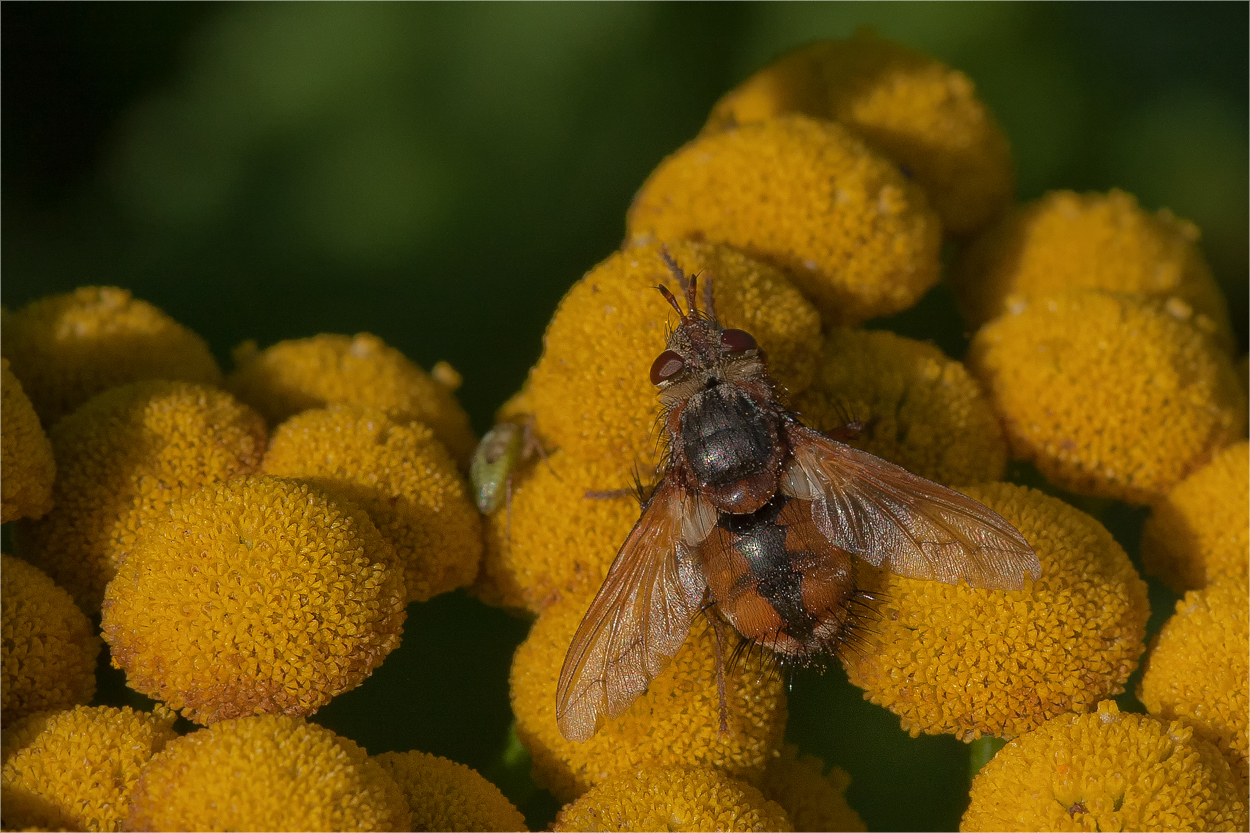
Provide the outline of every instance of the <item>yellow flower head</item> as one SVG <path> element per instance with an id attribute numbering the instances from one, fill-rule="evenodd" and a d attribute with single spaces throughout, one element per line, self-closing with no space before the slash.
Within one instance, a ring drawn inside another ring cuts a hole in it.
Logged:
<path id="1" fill-rule="evenodd" d="M 21 518 L 39 518 L 52 509 L 52 488 L 55 475 L 55 464 L 51 445 L 20 383 L 10 370 L 8 359 L 0 359 L 0 471 L 4 472 L 0 484 L 0 524 Z"/>
<path id="2" fill-rule="evenodd" d="M 335 696 L 358 686 L 399 642 L 406 611 L 402 568 L 365 513 L 350 503 L 337 503 L 314 487 L 275 477 L 242 477 L 192 493 L 171 508 L 169 516 L 144 528 L 105 594 L 102 627 L 116 666 L 126 671 L 129 687 L 162 701 L 200 724 L 260 713 L 311 714 Z"/>
<path id="3" fill-rule="evenodd" d="M 133 299 L 129 291 L 114 287 L 82 287 L 72 292 L 36 300 L 14 313 L 4 312 L 0 335 L 3 352 L 45 426 L 50 426 L 99 392 L 142 379 L 161 378 L 219 386 L 223 377 L 204 340 L 146 301 Z"/>
<path id="4" fill-rule="evenodd" d="M 658 831 L 789 831 L 793 829 L 783 809 L 776 803 L 765 798 L 758 789 L 711 769 L 693 766 L 647 767 L 622 773 L 598 785 L 560 811 L 552 828 L 556 831 Z"/>
<path id="5" fill-rule="evenodd" d="M 1231 346 L 1232 334 L 1225 301 L 1198 246 L 1199 229 L 1164 209 L 1152 215 L 1141 209 L 1133 195 L 1114 189 L 1105 194 L 1055 191 L 1012 211 L 983 234 L 966 251 L 952 281 L 964 315 L 973 326 L 979 326 L 1033 298 L 1084 289 L 1143 294 L 1164 301 L 1172 297 L 1193 310 L 1192 324 Z"/>
<path id="6" fill-rule="evenodd" d="M 787 115 L 720 133 L 701 135 L 665 159 L 641 187 L 627 215 L 627 236 L 634 241 L 697 239 L 726 244 L 786 270 L 800 290 L 816 304 L 826 324 L 854 324 L 911 307 L 938 279 L 941 224 L 918 185 L 907 179 L 893 162 L 868 147 L 859 137 L 840 124 L 799 115 Z"/>
<path id="7" fill-rule="evenodd" d="M 429 426 L 460 466 L 466 465 L 476 443 L 468 418 L 452 393 L 452 387 L 431 375 L 377 337 L 365 332 L 353 336 L 325 334 L 303 339 L 282 341 L 260 352 L 254 342 L 246 342 L 235 350 L 236 369 L 227 380 L 227 386 L 241 399 L 258 410 L 273 427 L 303 410 L 344 403 L 379 409 L 397 421 L 419 420 Z M 438 373 L 445 380 L 450 379 L 454 371 Z"/>
<path id="8" fill-rule="evenodd" d="M 581 744 L 564 739 L 557 726 L 555 715 L 557 681 L 567 649 L 593 595 L 567 598 L 545 609 L 514 656 L 510 679 L 512 707 L 517 720 L 516 733 L 532 755 L 534 779 L 563 801 L 572 800 L 600 781 L 648 766 L 684 765 L 710 767 L 734 777 L 758 781 L 771 754 L 780 746 L 786 718 L 784 683 L 758 652 L 749 652 L 725 669 L 729 732 L 719 732 L 719 700 L 717 691 L 715 634 L 701 619 L 693 623 L 685 645 L 626 712 L 603 725 L 593 737 Z"/>
<path id="9" fill-rule="evenodd" d="M 1141 550 L 1144 564 L 1149 573 L 1157 575 L 1177 591 L 1202 588 L 1212 581 L 1227 579 L 1245 584 L 1250 566 L 1250 444 L 1243 440 L 1219 451 L 1212 460 L 1180 483 L 1161 501 L 1154 505 L 1142 531 Z"/>
<path id="10" fill-rule="evenodd" d="M 410 830 L 408 806 L 398 785 L 359 745 L 318 725 L 287 715 L 265 715 L 225 721 L 174 740 L 143 770 L 126 821 L 126 830 L 396 831 Z"/>
<path id="11" fill-rule="evenodd" d="M 529 398 L 539 433 L 548 445 L 577 456 L 615 462 L 626 477 L 636 462 L 648 473 L 658 459 L 657 415 L 661 404 L 649 375 L 652 363 L 665 348 L 666 335 L 675 323 L 675 313 L 655 288 L 662 284 L 682 299 L 681 290 L 662 259 L 660 245 L 654 244 L 620 250 L 591 270 L 566 293 L 545 333 L 543 355 L 528 377 Z M 700 287 L 710 282 L 721 325 L 751 332 L 766 354 L 773 379 L 795 392 L 807 386 L 815 370 L 820 337 L 818 315 L 780 271 L 720 246 L 677 242 L 668 247 L 672 257 L 687 274 L 699 273 Z M 706 303 L 700 290 L 699 308 Z"/>
<path id="12" fill-rule="evenodd" d="M 1181 480 L 1206 461 L 1215 450 L 1242 435 L 1246 421 L 1246 403 L 1228 357 L 1166 305 L 1141 297 L 1090 290 L 1034 299 L 984 326 L 974 338 L 967 359 L 969 368 L 985 386 L 1005 427 L 1012 456 L 1033 462 L 1050 482 L 1077 493 L 1144 503 L 1162 498 Z"/>
<path id="13" fill-rule="evenodd" d="M 849 127 L 906 168 L 924 188 L 947 229 L 954 234 L 972 233 L 1008 206 L 1015 186 L 1008 140 L 976 94 L 975 87 L 966 75 L 907 47 L 881 39 L 869 30 L 861 29 L 849 40 L 817 42 L 787 53 L 722 97 L 713 109 L 704 133 L 723 130 L 796 112 L 834 120 Z"/>
<path id="14" fill-rule="evenodd" d="M 0 797 L 6 829 L 38 826 L 53 829 L 97 831 L 120 831 L 139 773 L 152 757 L 176 736 L 172 729 L 173 714 L 164 709 L 155 714 L 124 708 L 78 706 L 68 710 L 35 713 L 5 727 L 3 738 L 3 765 L 0 771 Z"/>
<path id="15" fill-rule="evenodd" d="M 261 467 L 265 473 L 309 482 L 364 509 L 404 566 L 409 601 L 422 601 L 471 583 L 477 574 L 482 548 L 481 521 L 455 463 L 428 427 L 419 422 L 396 422 L 379 410 L 339 404 L 328 409 L 310 409 L 290 418 L 275 430 Z"/>
<path id="16" fill-rule="evenodd" d="M 800 755 L 797 746 L 786 744 L 781 749 L 778 757 L 769 762 L 762 787 L 764 796 L 782 806 L 796 831 L 865 831 L 866 827 L 859 815 L 846 801 L 845 792 L 850 782 L 850 775 L 835 766 L 826 775 L 822 760 L 810 755 Z"/>
<path id="17" fill-rule="evenodd" d="M 444 758 L 413 750 L 405 753 L 388 752 L 372 757 L 395 781 L 404 793 L 411 815 L 411 830 L 440 831 L 526 831 L 525 818 L 496 786 L 471 768 Z"/>
<path id="18" fill-rule="evenodd" d="M 1250 696 L 1247 689 L 1250 672 L 1250 632 L 1248 622 L 1250 604 L 1245 577 L 1215 583 L 1203 590 L 1188 592 L 1176 607 L 1176 612 L 1163 627 L 1151 649 L 1138 695 L 1150 713 L 1164 720 L 1183 718 L 1192 725 L 1197 736 L 1216 744 L 1229 761 L 1240 784 L 1243 801 L 1250 776 L 1248 726 L 1250 719 Z"/>
<path id="19" fill-rule="evenodd" d="M 871 589 L 884 597 L 879 614 L 864 624 L 872 647 L 843 655 L 851 681 L 866 690 L 866 697 L 900 715 L 902 727 L 913 735 L 951 733 L 966 741 L 986 734 L 1014 738 L 1058 714 L 1091 709 L 1100 699 L 1120 693 L 1145 648 L 1143 641 L 1149 610 L 1145 586 L 1123 550 L 1099 522 L 1061 501 L 1025 487 L 1002 483 L 963 488 L 964 493 L 1000 514 L 1021 532 L 1040 558 L 1041 577 L 1018 591 L 998 591 L 885 575 Z"/>
<path id="20" fill-rule="evenodd" d="M 141 531 L 167 513 L 171 502 L 203 485 L 257 471 L 265 448 L 265 426 L 259 415 L 222 390 L 181 382 L 149 380 L 115 388 L 97 396 L 51 428 L 51 440 L 59 471 L 53 488 L 54 509 L 40 520 L 20 522 L 15 542 L 19 554 L 44 569 L 88 613 L 98 613 L 105 586 Z"/>
<path id="21" fill-rule="evenodd" d="M 887 332 L 834 328 L 827 334 L 816 379 L 808 389 L 795 398 L 795 407 L 809 426 L 826 431 L 841 427 L 849 417 L 865 423 L 865 432 L 853 444 L 928 479 L 949 485 L 1002 480 L 1006 466 L 1006 444 L 990 403 L 962 363 L 946 357 L 936 346 Z"/>
<path id="22" fill-rule="evenodd" d="M 0 714 L 6 722 L 37 711 L 52 710 L 89 702 L 96 690 L 95 667 L 101 645 L 92 625 L 68 594 L 37 568 L 18 558 L 0 554 L 0 632 L 2 645 L 0 687 Z"/>
<path id="23" fill-rule="evenodd" d="M 1237 798 L 1237 789 L 1227 765 L 1211 745 L 1193 737 L 1192 730 L 1177 722 L 1169 724 L 1145 715 L 1120 713 L 1114 701 L 1103 701 L 1096 713 L 1059 715 L 1036 730 L 1007 744 L 972 781 L 971 802 L 961 821 L 961 831 L 1071 831 L 1124 830 L 1159 831 L 1246 830 L 1247 806 Z"/>

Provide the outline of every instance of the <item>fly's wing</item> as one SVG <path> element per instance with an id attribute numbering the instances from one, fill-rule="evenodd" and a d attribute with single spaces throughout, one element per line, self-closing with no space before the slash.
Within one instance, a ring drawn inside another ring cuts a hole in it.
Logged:
<path id="1" fill-rule="evenodd" d="M 572 741 L 585 741 L 593 735 L 603 720 L 614 718 L 627 709 L 682 645 L 705 596 L 706 582 L 690 547 L 683 538 L 683 520 L 689 535 L 688 500 L 679 488 L 665 480 L 656 491 L 613 562 L 603 584 L 575 634 L 562 667 L 557 692 L 556 717 L 562 735 Z"/>
<path id="2" fill-rule="evenodd" d="M 837 547 L 899 575 L 954 584 L 964 579 L 970 586 L 992 589 L 1022 589 L 1026 575 L 1036 580 L 1041 574 L 1039 559 L 1021 534 L 1001 516 L 971 498 L 915 475 L 873 455 L 831 439 L 796 422 L 786 427 L 793 457 L 782 476 L 782 492 L 812 503 L 812 514 L 818 530 Z"/>

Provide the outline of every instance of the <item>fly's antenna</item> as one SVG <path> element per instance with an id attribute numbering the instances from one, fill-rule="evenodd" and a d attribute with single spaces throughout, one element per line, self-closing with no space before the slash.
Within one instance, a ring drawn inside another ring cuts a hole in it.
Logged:
<path id="1" fill-rule="evenodd" d="M 688 312 L 683 313 L 674 296 L 664 287 L 658 287 L 669 302 L 678 312 L 684 321 L 697 315 L 697 274 L 688 276 L 684 272 L 671 256 L 667 244 L 661 247 L 660 255 L 686 296 Z M 710 287 L 707 293 L 710 298 Z"/>

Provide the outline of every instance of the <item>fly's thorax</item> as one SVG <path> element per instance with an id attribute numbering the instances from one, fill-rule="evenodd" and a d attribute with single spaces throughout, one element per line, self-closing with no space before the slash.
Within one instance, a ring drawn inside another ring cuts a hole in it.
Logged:
<path id="1" fill-rule="evenodd" d="M 695 485 L 720 510 L 737 512 L 752 511 L 768 500 L 776 490 L 778 474 L 785 450 L 779 439 L 779 421 L 775 412 L 754 399 L 747 391 L 732 384 L 714 383 L 689 397 L 679 415 L 675 440 L 679 445 L 680 455 Z"/>

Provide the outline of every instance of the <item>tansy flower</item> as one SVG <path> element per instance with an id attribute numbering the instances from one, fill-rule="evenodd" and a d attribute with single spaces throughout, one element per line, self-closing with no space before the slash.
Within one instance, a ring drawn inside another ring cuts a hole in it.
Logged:
<path id="1" fill-rule="evenodd" d="M 1231 346 L 1232 335 L 1225 301 L 1198 246 L 1199 229 L 1164 209 L 1152 215 L 1141 209 L 1133 196 L 1115 188 L 1106 194 L 1054 191 L 1011 212 L 982 235 L 966 251 L 951 280 L 965 317 L 975 328 L 1033 298 L 1084 289 L 1143 294 L 1164 301 L 1171 298 L 1193 309 L 1191 323 L 1204 332 L 1218 337 L 1224 346 Z"/>
<path id="2" fill-rule="evenodd" d="M 446 383 L 451 375 L 441 371 L 442 383 L 374 335 L 362 333 L 353 336 L 324 334 L 305 339 L 282 341 L 260 352 L 254 342 L 246 342 L 234 351 L 236 369 L 227 380 L 227 386 L 241 399 L 257 409 L 273 427 L 300 411 L 344 403 L 380 409 L 397 421 L 418 419 L 430 428 L 461 466 L 466 465 L 476 443 L 468 418 Z"/>
<path id="3" fill-rule="evenodd" d="M 1180 483 L 1162 500 L 1153 506 L 1143 528 L 1141 543 L 1142 558 L 1147 571 L 1159 576 L 1177 591 L 1201 588 L 1218 579 L 1245 583 L 1250 563 L 1250 445 L 1244 440 L 1219 451 L 1212 460 Z"/>
<path id="4" fill-rule="evenodd" d="M 1095 714 L 1064 714 L 1003 747 L 973 780 L 970 805 L 960 822 L 962 831 L 1070 831 L 1125 830 L 1160 831 L 1245 830 L 1248 815 L 1226 763 L 1212 745 L 1194 738 L 1192 730 L 1178 722 L 1169 724 L 1141 714 L 1121 714 L 1113 701 L 1103 701 Z"/>
<path id="5" fill-rule="evenodd" d="M 827 334 L 817 375 L 812 385 L 795 399 L 795 407 L 809 426 L 826 431 L 840 427 L 850 418 L 865 423 L 865 431 L 852 444 L 897 464 L 922 477 L 949 485 L 1002 480 L 1006 466 L 1006 442 L 989 402 L 965 367 L 932 345 L 887 332 L 834 328 Z"/>
<path id="6" fill-rule="evenodd" d="M 55 464 L 51 445 L 20 383 L 10 370 L 8 359 L 0 359 L 0 471 L 4 472 L 0 484 L 0 524 L 25 517 L 38 519 L 52 508 L 52 488 L 55 475 Z"/>
<path id="7" fill-rule="evenodd" d="M 402 791 L 392 778 L 354 742 L 295 716 L 267 715 L 225 721 L 172 741 L 142 772 L 126 821 L 126 830 L 390 831 L 409 830 L 409 813 Z"/>
<path id="8" fill-rule="evenodd" d="M 799 755 L 798 747 L 787 743 L 781 748 L 779 756 L 769 762 L 762 786 L 763 795 L 783 807 L 795 831 L 865 831 L 866 827 L 858 814 L 847 803 L 844 793 L 850 782 L 850 776 L 842 769 L 834 766 L 826 775 L 822 760 L 810 755 Z"/>
<path id="9" fill-rule="evenodd" d="M 1145 626 L 1149 613 L 1145 586 L 1123 550 L 1099 522 L 1061 501 L 1025 487 L 1002 483 L 962 488 L 964 493 L 999 513 L 1022 533 L 1040 559 L 1041 577 L 1018 591 L 998 591 L 893 576 L 867 577 L 870 589 L 884 597 L 878 613 L 863 624 L 870 648 L 843 654 L 850 681 L 865 689 L 865 697 L 899 715 L 903 728 L 913 735 L 951 733 L 966 741 L 987 734 L 1010 738 L 1029 731 L 1055 715 L 1091 709 L 1099 700 L 1120 693 L 1143 651 Z"/>
<path id="10" fill-rule="evenodd" d="M 650 366 L 665 348 L 667 334 L 678 318 L 655 287 L 665 285 L 685 304 L 683 293 L 662 259 L 660 244 L 630 247 L 614 254 L 590 271 L 567 292 L 546 330 L 543 353 L 528 379 L 529 397 L 540 436 L 550 445 L 579 457 L 616 463 L 625 478 L 636 463 L 649 475 L 657 460 L 659 398 L 650 378 Z M 720 246 L 676 242 L 668 247 L 672 257 L 687 274 L 700 273 L 699 286 L 711 285 L 720 324 L 752 334 L 766 354 L 772 378 L 795 392 L 807 386 L 815 370 L 820 336 L 818 315 L 779 271 Z M 706 295 L 700 289 L 697 306 L 704 308 Z"/>
<path id="11" fill-rule="evenodd" d="M 1166 305 L 1138 296 L 1086 291 L 1031 300 L 983 327 L 974 337 L 967 360 L 970 371 L 984 384 L 1005 427 L 1012 456 L 1033 462 L 1050 482 L 1077 493 L 1145 503 L 1160 499 L 1219 448 L 1243 434 L 1247 407 L 1228 357 Z"/>
<path id="12" fill-rule="evenodd" d="M 409 601 L 423 601 L 474 581 L 482 552 L 481 523 L 456 464 L 429 428 L 420 422 L 395 422 L 380 410 L 339 405 L 326 409 L 310 409 L 290 418 L 276 429 L 262 463 L 263 472 L 312 483 L 365 509 L 404 567 Z"/>
<path id="13" fill-rule="evenodd" d="M 758 651 L 748 652 L 725 670 L 729 731 L 721 734 L 714 631 L 696 619 L 684 646 L 625 713 L 605 723 L 591 739 L 580 743 L 565 740 L 557 727 L 555 715 L 557 681 L 568 647 L 593 595 L 586 594 L 554 603 L 543 612 L 514 656 L 510 679 L 512 707 L 517 720 L 517 734 L 532 756 L 534 779 L 562 801 L 571 800 L 603 780 L 651 766 L 682 765 L 710 767 L 734 777 L 758 781 L 771 754 L 780 746 L 786 717 L 784 684 Z M 734 646 L 729 635 L 726 652 Z"/>
<path id="14" fill-rule="evenodd" d="M 965 74 L 904 46 L 881 39 L 869 30 L 860 29 L 848 40 L 817 42 L 788 52 L 721 98 L 713 109 L 704 132 L 719 131 L 793 112 L 835 120 L 849 127 L 900 164 L 923 186 L 947 230 L 958 235 L 974 231 L 1007 206 L 1015 187 L 1008 140 L 976 94 L 974 84 Z"/>
<path id="15" fill-rule="evenodd" d="M 101 645 L 89 620 L 74 604 L 68 593 L 56 585 L 41 571 L 20 559 L 0 554 L 0 634 L 2 673 L 0 680 L 0 714 L 6 722 L 33 712 L 58 709 L 90 701 L 96 689 L 95 668 Z"/>
<path id="16" fill-rule="evenodd" d="M 642 831 L 662 830 L 675 831 L 788 831 L 793 829 L 783 809 L 776 803 L 765 798 L 758 789 L 711 769 L 691 766 L 647 767 L 625 772 L 600 784 L 560 811 L 552 827 L 556 831 L 597 831 L 601 830 Z"/>
<path id="17" fill-rule="evenodd" d="M 35 713 L 5 727 L 3 738 L 3 765 L 0 771 L 0 801 L 5 829 L 39 826 L 51 829 L 98 831 L 120 831 L 139 773 L 149 760 L 177 735 L 172 731 L 173 715 L 166 710 L 153 714 L 125 708 L 78 706 L 69 710 Z"/>
<path id="18" fill-rule="evenodd" d="M 411 826 L 407 829 L 417 831 L 526 831 L 525 818 L 496 786 L 469 767 L 443 758 L 413 750 L 405 753 L 388 752 L 372 757 L 393 778 L 405 795 L 411 815 Z"/>
<path id="19" fill-rule="evenodd" d="M 816 304 L 826 324 L 854 324 L 911 307 L 938 279 L 941 224 L 920 188 L 901 173 L 898 167 L 840 124 L 799 115 L 788 115 L 697 138 L 664 160 L 641 187 L 627 215 L 627 237 L 633 241 L 692 239 L 723 243 L 786 270 L 800 290 Z"/>
<path id="20" fill-rule="evenodd" d="M 352 504 L 335 502 L 315 488 L 276 477 L 246 477 L 203 488 L 174 505 L 165 519 L 151 522 L 139 536 L 106 592 L 101 625 L 116 667 L 125 670 L 129 687 L 160 700 L 201 725 L 245 715 L 273 712 L 310 715 L 336 695 L 358 686 L 399 642 L 407 603 L 402 568 L 365 513 Z"/>
<path id="21" fill-rule="evenodd" d="M 98 393 L 136 380 L 158 378 L 219 386 L 223 377 L 204 340 L 146 301 L 133 298 L 128 290 L 111 287 L 82 287 L 72 292 L 39 299 L 13 313 L 4 311 L 0 328 L 0 347 L 45 426 L 50 426 Z"/>
<path id="22" fill-rule="evenodd" d="M 224 391 L 184 382 L 149 380 L 107 390 L 52 427 L 51 440 L 59 471 L 54 487 L 54 509 L 39 521 L 20 523 L 15 540 L 18 554 L 38 565 L 71 594 L 86 613 L 98 613 L 104 589 L 141 530 L 164 515 L 173 501 L 202 485 L 257 471 L 265 446 L 265 426 L 259 415 Z"/>
<path id="23" fill-rule="evenodd" d="M 1250 704 L 1247 688 L 1250 679 L 1248 613 L 1250 607 L 1245 576 L 1212 583 L 1202 590 L 1188 592 L 1177 604 L 1175 613 L 1165 624 L 1152 647 L 1137 695 L 1151 713 L 1164 720 L 1183 718 L 1193 725 L 1196 735 L 1217 745 L 1228 759 L 1241 787 L 1241 796 L 1244 802 L 1250 773 L 1248 731 Z"/>

